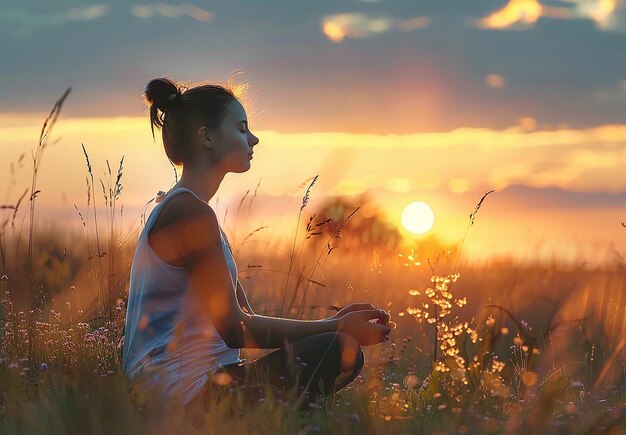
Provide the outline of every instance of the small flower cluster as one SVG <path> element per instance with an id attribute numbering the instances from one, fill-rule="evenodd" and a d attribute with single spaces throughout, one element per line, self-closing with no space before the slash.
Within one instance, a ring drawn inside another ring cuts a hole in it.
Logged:
<path id="1" fill-rule="evenodd" d="M 44 373 L 51 369 L 74 374 L 78 368 L 101 376 L 113 373 L 119 365 L 122 343 L 120 336 L 123 331 L 124 317 L 125 312 L 123 302 L 118 303 L 117 315 L 113 321 L 100 321 L 100 327 L 86 322 L 77 322 L 63 323 L 63 314 L 53 309 L 48 311 L 45 316 L 43 310 L 32 310 L 30 332 L 27 315 L 24 311 L 15 312 L 10 293 L 6 291 L 2 304 L 2 316 L 5 320 L 0 325 L 0 365 L 6 362 L 8 368 L 19 369 L 21 375 L 32 373 Z M 29 340 L 33 341 L 29 350 Z"/>

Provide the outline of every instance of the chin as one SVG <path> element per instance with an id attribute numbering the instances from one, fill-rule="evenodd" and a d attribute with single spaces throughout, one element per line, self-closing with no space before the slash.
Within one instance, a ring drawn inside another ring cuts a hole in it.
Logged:
<path id="1" fill-rule="evenodd" d="M 249 164 L 245 166 L 240 168 L 237 170 L 233 170 L 232 172 L 238 173 L 242 173 L 246 172 L 250 170 L 251 166 L 250 164 Z"/>

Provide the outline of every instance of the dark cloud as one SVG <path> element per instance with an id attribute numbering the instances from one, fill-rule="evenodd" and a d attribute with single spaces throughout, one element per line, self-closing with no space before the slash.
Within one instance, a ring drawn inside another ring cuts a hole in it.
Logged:
<path id="1" fill-rule="evenodd" d="M 210 4 L 178 2 L 131 4 L 121 0 L 88 6 L 79 1 L 47 2 L 30 0 L 12 9 L 0 9 L 0 50 L 8 61 L 0 63 L 0 78 L 5 84 L 0 102 L 0 111 L 46 110 L 67 85 L 75 87 L 66 115 L 139 115 L 142 111 L 140 93 L 149 78 L 166 74 L 182 80 L 225 80 L 231 72 L 241 67 L 245 72 L 243 78 L 252 82 L 265 127 L 289 131 L 359 131 L 404 133 L 425 130 L 445 130 L 463 126 L 505 128 L 523 116 L 533 116 L 540 125 L 566 123 L 575 127 L 624 122 L 626 99 L 620 98 L 621 82 L 626 79 L 625 34 L 601 30 L 589 19 L 563 20 L 540 18 L 531 30 L 519 32 L 477 29 L 466 26 L 466 17 L 483 17 L 503 6 L 504 1 L 459 2 L 450 0 L 361 2 L 324 0 L 317 2 L 269 1 L 233 1 Z M 360 13 L 373 18 L 387 17 L 397 23 L 410 17 L 428 17 L 429 27 L 403 33 L 397 26 L 363 39 L 345 39 L 341 44 L 332 43 L 320 30 L 323 17 L 343 13 Z M 507 85 L 493 89 L 484 83 L 488 74 L 501 74 Z M 87 6 L 104 12 L 89 19 L 76 19 Z"/>

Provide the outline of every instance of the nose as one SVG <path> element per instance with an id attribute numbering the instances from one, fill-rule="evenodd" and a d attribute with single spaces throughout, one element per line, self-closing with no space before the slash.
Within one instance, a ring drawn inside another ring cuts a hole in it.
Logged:
<path id="1" fill-rule="evenodd" d="M 259 139 L 254 134 L 250 133 L 250 137 L 249 144 L 251 148 L 259 143 Z"/>

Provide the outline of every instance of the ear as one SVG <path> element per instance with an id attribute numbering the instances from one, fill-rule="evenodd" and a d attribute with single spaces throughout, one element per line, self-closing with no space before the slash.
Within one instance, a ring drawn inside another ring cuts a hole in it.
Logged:
<path id="1" fill-rule="evenodd" d="M 207 127 L 203 126 L 198 128 L 197 133 L 198 139 L 201 144 L 202 145 L 207 147 L 208 148 L 213 148 L 212 137 L 212 133 Z"/>

